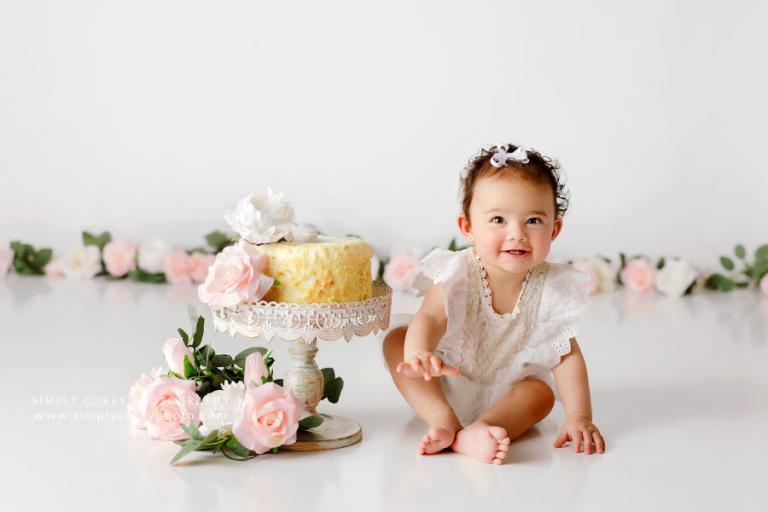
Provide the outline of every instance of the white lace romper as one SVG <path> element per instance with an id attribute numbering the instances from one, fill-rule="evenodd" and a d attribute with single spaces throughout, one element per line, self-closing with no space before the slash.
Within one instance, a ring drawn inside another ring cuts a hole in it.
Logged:
<path id="1" fill-rule="evenodd" d="M 511 313 L 499 314 L 493 310 L 491 292 L 481 260 L 470 248 L 457 252 L 437 248 L 420 261 L 413 285 L 422 296 L 435 284 L 440 284 L 448 321 L 446 331 L 436 350 L 444 361 L 460 370 L 462 375 L 458 377 L 444 377 L 440 380 L 447 399 L 464 426 L 474 421 L 486 408 L 503 395 L 513 383 L 529 378 L 538 378 L 554 388 L 551 370 L 571 350 L 570 339 L 577 335 L 582 312 L 586 304 L 588 274 L 577 271 L 567 264 L 543 262 L 530 269 L 524 281 L 516 306 Z M 392 318 L 390 330 L 407 325 L 413 315 L 397 315 Z"/>

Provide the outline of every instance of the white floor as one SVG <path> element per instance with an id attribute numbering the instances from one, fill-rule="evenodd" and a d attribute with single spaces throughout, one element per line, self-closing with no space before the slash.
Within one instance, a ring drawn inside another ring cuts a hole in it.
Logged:
<path id="1" fill-rule="evenodd" d="M 587 456 L 551 446 L 563 416 L 560 407 L 523 438 L 513 443 L 505 466 L 487 466 L 451 453 L 422 458 L 414 453 L 425 427 L 414 417 L 387 378 L 374 337 L 324 344 L 317 357 L 321 366 L 333 366 L 347 383 L 339 405 L 323 404 L 320 410 L 355 417 L 364 427 L 363 443 L 326 453 L 280 453 L 241 463 L 197 453 L 178 467 L 167 464 L 177 449 L 172 443 L 148 440 L 145 431 L 132 431 L 124 416 L 126 391 L 140 372 L 162 364 L 161 343 L 188 322 L 187 305 L 191 300 L 202 310 L 192 288 L 8 276 L 0 282 L 0 349 L 2 464 L 0 472 L 0 509 L 4 511 L 78 508 L 88 510 L 235 510 L 245 505 L 248 509 L 291 511 L 485 509 L 504 503 L 512 510 L 768 510 L 768 301 L 754 292 L 740 291 L 729 295 L 703 294 L 681 300 L 613 294 L 593 298 L 581 344 L 589 365 L 596 422 L 607 438 L 607 454 Z M 205 337 L 221 352 L 234 353 L 249 345 L 248 340 L 213 332 L 211 324 Z M 288 365 L 286 347 L 275 343 L 279 373 Z"/>

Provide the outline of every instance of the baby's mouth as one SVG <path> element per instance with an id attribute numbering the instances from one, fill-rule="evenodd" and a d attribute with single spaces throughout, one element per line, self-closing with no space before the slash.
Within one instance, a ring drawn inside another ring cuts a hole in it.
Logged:
<path id="1" fill-rule="evenodd" d="M 510 250 L 506 251 L 503 251 L 514 256 L 523 256 L 527 255 L 530 251 L 520 250 Z"/>

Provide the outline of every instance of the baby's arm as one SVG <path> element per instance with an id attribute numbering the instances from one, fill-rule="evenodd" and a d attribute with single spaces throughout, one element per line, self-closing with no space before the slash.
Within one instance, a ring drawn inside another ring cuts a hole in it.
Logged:
<path id="1" fill-rule="evenodd" d="M 571 347 L 571 352 L 563 358 L 561 362 L 553 368 L 553 372 L 558 390 L 566 415 L 566 422 L 553 445 L 559 448 L 568 440 L 573 440 L 575 452 L 585 451 L 588 455 L 595 451 L 603 454 L 605 447 L 605 441 L 597 428 L 592 422 L 592 412 L 587 370 L 583 356 L 576 339 L 570 339 Z"/>
<path id="2" fill-rule="evenodd" d="M 423 377 L 428 381 L 433 377 L 448 375 L 456 376 L 460 374 L 458 370 L 444 363 L 434 352 L 447 328 L 447 318 L 444 307 L 440 285 L 435 285 L 429 291 L 425 297 L 419 310 L 409 324 L 404 343 L 404 361 L 397 365 L 396 371 L 410 377 Z"/>

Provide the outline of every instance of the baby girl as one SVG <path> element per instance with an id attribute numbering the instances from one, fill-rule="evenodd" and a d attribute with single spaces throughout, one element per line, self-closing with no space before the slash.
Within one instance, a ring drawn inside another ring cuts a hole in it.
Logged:
<path id="1" fill-rule="evenodd" d="M 462 209 L 457 225 L 473 247 L 455 252 L 437 248 L 419 262 L 413 285 L 425 296 L 418 313 L 398 321 L 396 317 L 384 340 L 383 353 L 395 384 L 415 413 L 430 425 L 418 448 L 419 454 L 434 454 L 447 448 L 487 463 L 502 464 L 511 443 L 548 415 L 558 397 L 562 401 L 566 419 L 553 445 L 559 448 L 571 441 L 576 452 L 604 453 L 605 441 L 593 422 L 586 363 L 575 338 L 580 317 L 586 301 L 588 276 L 565 264 L 546 262 L 552 242 L 561 233 L 569 199 L 555 162 L 533 150 L 508 144 L 484 149 L 471 160 L 462 179 Z M 557 392 L 553 392 L 552 373 Z"/>

